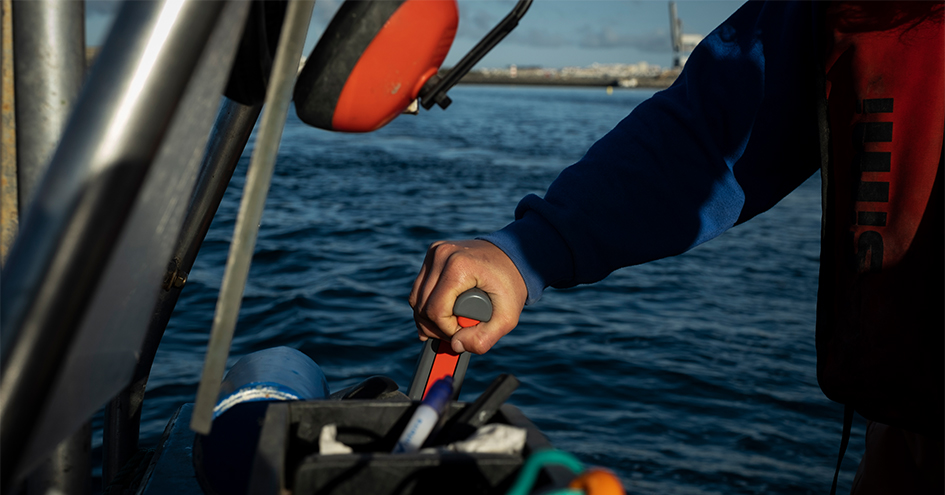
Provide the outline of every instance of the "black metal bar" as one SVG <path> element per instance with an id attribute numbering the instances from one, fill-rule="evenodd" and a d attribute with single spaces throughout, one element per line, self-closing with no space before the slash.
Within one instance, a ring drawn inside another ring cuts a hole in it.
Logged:
<path id="1" fill-rule="evenodd" d="M 519 0 L 510 13 L 495 27 L 443 77 L 434 76 L 422 89 L 419 96 L 422 106 L 428 110 L 435 104 L 439 104 L 444 109 L 452 102 L 445 93 L 451 88 L 464 76 L 496 45 L 501 41 L 513 30 L 532 4 L 532 0 Z"/>
<path id="2" fill-rule="evenodd" d="M 104 458 L 103 467 L 103 485 L 107 486 L 122 467 L 138 450 L 141 410 L 146 386 L 157 349 L 185 282 L 245 146 L 248 141 L 261 109 L 261 105 L 249 106 L 224 98 L 213 127 L 190 204 L 168 272 L 168 284 L 160 291 L 143 344 L 131 384 L 106 406 L 103 439 Z"/>

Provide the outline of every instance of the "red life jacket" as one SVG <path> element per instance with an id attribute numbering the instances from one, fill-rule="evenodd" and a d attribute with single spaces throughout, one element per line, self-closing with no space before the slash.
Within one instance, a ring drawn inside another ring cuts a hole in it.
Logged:
<path id="1" fill-rule="evenodd" d="M 945 414 L 945 223 L 943 196 L 943 138 L 945 127 L 945 10 L 940 2 L 844 2 L 830 5 L 825 11 L 827 119 L 829 126 L 829 158 L 823 162 L 824 218 L 817 328 L 818 382 L 830 399 L 849 405 L 866 418 L 942 439 Z"/>

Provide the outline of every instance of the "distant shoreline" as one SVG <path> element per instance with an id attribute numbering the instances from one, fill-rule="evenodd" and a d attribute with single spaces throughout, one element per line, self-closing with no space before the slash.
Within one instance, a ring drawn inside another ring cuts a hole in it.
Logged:
<path id="1" fill-rule="evenodd" d="M 658 89 L 664 89 L 669 87 L 675 80 L 677 73 L 668 72 L 658 76 L 641 76 L 629 78 L 605 77 L 570 77 L 564 76 L 548 77 L 525 75 L 513 77 L 507 74 L 484 74 L 480 72 L 471 72 L 462 78 L 458 84 L 483 85 L 513 85 L 546 86 L 591 87 L 635 88 Z"/>
<path id="2" fill-rule="evenodd" d="M 587 77 L 568 75 L 536 75 L 532 73 L 528 73 L 526 68 L 514 77 L 509 72 L 499 73 L 492 73 L 476 70 L 467 74 L 460 80 L 458 84 L 479 85 L 555 86 L 568 87 L 602 87 L 625 88 L 664 89 L 672 85 L 679 73 L 679 70 L 664 70 L 657 76 L 649 75 L 643 76 L 621 77 L 607 75 L 603 76 Z M 100 49 L 99 47 L 87 47 L 85 52 L 87 68 L 91 67 Z M 449 69 L 441 69 L 440 75 L 444 76 Z"/>

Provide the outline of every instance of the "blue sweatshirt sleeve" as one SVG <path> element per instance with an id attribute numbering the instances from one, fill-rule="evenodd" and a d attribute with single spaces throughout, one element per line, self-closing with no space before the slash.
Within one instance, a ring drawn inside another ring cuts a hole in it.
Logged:
<path id="1" fill-rule="evenodd" d="M 515 222 L 483 238 L 501 248 L 517 266 L 528 287 L 528 304 L 537 300 L 546 286 L 567 287 L 600 280 L 616 269 L 679 254 L 770 208 L 809 177 L 819 166 L 816 128 L 814 63 L 817 50 L 813 32 L 815 8 L 812 4 L 774 1 L 746 3 L 697 46 L 675 84 L 636 107 L 633 112 L 590 148 L 580 161 L 564 170 L 549 188 L 544 198 L 527 195 L 515 209 Z"/>

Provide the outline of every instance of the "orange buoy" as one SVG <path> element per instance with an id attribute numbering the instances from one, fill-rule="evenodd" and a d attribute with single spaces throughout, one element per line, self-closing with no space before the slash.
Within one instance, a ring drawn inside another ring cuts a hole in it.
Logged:
<path id="1" fill-rule="evenodd" d="M 455 0 L 377 0 L 368 2 L 350 1 L 345 2 L 312 52 L 299 76 L 294 95 L 298 115 L 306 123 L 324 129 L 348 132 L 369 132 L 382 127 L 404 111 L 417 97 L 422 86 L 437 73 L 451 46 L 458 24 L 458 8 Z"/>
<path id="2" fill-rule="evenodd" d="M 620 481 L 614 473 L 604 468 L 594 467 L 586 470 L 571 481 L 569 488 L 576 489 L 584 491 L 588 495 L 625 495 L 625 492 Z"/>

